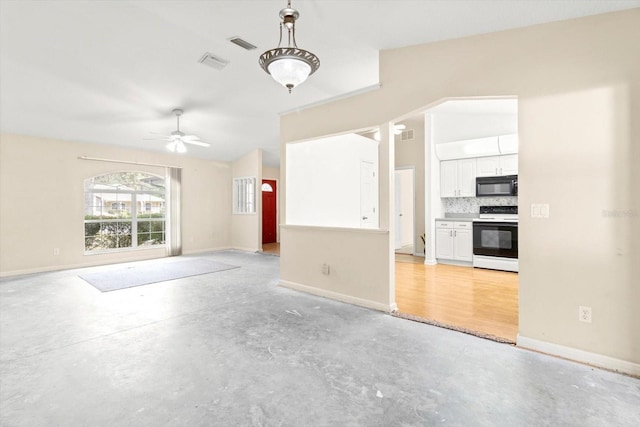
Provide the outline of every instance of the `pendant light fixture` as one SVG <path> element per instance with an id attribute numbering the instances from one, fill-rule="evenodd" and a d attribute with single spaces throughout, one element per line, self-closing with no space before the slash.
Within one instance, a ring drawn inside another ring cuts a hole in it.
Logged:
<path id="1" fill-rule="evenodd" d="M 299 12 L 291 7 L 291 1 L 288 0 L 287 7 L 281 10 L 279 15 L 282 20 L 280 24 L 280 40 L 277 48 L 268 50 L 261 55 L 259 59 L 260 66 L 278 82 L 287 88 L 291 94 L 292 89 L 304 81 L 320 67 L 320 61 L 316 55 L 308 51 L 298 48 L 295 39 L 295 22 L 299 17 Z M 287 33 L 287 47 L 281 47 L 283 31 L 283 25 L 286 29 Z"/>

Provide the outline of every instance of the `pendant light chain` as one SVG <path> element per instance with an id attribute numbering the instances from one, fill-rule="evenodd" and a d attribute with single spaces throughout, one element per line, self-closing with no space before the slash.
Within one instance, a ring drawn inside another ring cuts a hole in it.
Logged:
<path id="1" fill-rule="evenodd" d="M 287 0 L 287 8 L 281 10 L 279 15 L 282 20 L 279 27 L 280 34 L 278 48 L 268 50 L 261 55 L 259 59 L 259 63 L 263 70 L 272 76 L 276 81 L 284 86 L 291 92 L 292 89 L 304 81 L 320 67 L 320 61 L 316 55 L 303 49 L 298 48 L 295 36 L 295 22 L 299 17 L 299 12 L 291 7 L 291 0 Z M 287 47 L 282 47 L 282 37 L 283 25 L 287 30 L 287 39 L 288 43 Z"/>

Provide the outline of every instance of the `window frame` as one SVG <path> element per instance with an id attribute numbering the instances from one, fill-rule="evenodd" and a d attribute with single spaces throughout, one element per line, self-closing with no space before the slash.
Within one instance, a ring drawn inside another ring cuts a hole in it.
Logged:
<path id="1" fill-rule="evenodd" d="M 256 186 L 257 178 L 255 177 L 233 177 L 233 186 L 232 190 L 233 196 L 233 214 L 238 215 L 257 214 L 257 184 Z"/>
<path id="2" fill-rule="evenodd" d="M 91 255 L 163 248 L 167 248 L 167 229 L 168 217 L 166 209 L 168 193 L 166 185 L 161 190 L 149 188 L 141 190 L 128 188 L 106 189 L 87 189 L 87 181 L 104 176 L 131 173 L 138 173 L 148 177 L 160 178 L 166 181 L 166 178 L 152 173 L 139 171 L 120 171 L 97 175 L 85 179 L 83 189 L 85 197 L 83 225 L 83 237 L 84 255 Z M 86 224 L 94 224 L 111 223 L 131 223 L 131 246 L 87 250 L 87 243 Z M 87 211 L 87 194 L 92 194 L 91 200 L 100 199 L 101 212 L 105 207 L 106 203 L 100 196 L 96 196 L 96 193 L 103 194 L 124 194 L 130 197 L 130 205 L 128 209 L 125 202 L 117 200 L 109 204 L 110 207 L 115 204 L 124 205 L 124 209 L 111 209 L 129 212 L 130 217 L 124 218 L 113 218 L 105 217 L 98 219 L 86 219 Z M 153 222 L 163 222 L 162 233 L 164 238 L 163 243 L 152 245 L 139 245 L 138 240 L 138 221 Z M 149 211 L 145 210 L 146 201 L 142 200 L 142 206 L 138 207 L 138 199 L 139 195 L 150 195 L 165 199 L 160 205 L 163 213 L 163 218 L 143 217 L 153 213 L 153 208 Z"/>

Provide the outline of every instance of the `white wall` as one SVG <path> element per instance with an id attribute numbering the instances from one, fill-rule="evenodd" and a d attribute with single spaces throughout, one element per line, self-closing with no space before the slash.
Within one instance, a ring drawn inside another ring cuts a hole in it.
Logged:
<path id="1" fill-rule="evenodd" d="M 286 171 L 288 184 L 286 189 L 287 197 L 291 202 L 287 206 L 287 224 L 296 225 L 359 228 L 361 223 L 360 219 L 361 207 L 360 199 L 361 185 L 360 169 L 362 161 L 372 162 L 377 176 L 378 152 L 378 143 L 374 140 L 355 134 L 341 135 L 293 144 L 287 146 L 287 155 L 288 161 Z M 373 227 L 377 228 L 377 220 Z"/>
<path id="2" fill-rule="evenodd" d="M 119 148 L 112 146 L 65 141 L 17 135 L 1 134 L 0 142 L 0 276 L 161 257 L 165 256 L 165 248 L 153 248 L 124 252 L 84 255 L 84 180 L 95 175 L 128 170 L 143 171 L 163 176 L 165 168 L 81 160 L 80 156 L 179 166 L 182 170 L 182 231 L 183 253 L 192 253 L 230 247 L 230 170 L 229 165 L 184 156 Z M 59 249 L 59 255 L 54 255 L 54 247 Z"/>
<path id="3" fill-rule="evenodd" d="M 231 239 L 233 248 L 248 251 L 255 252 L 261 250 L 262 230 L 262 201 L 260 189 L 261 185 L 262 169 L 262 150 L 256 149 L 239 159 L 233 162 L 231 166 L 231 171 L 233 178 L 248 177 L 256 177 L 256 212 L 251 214 L 235 214 L 231 215 Z"/>
<path id="4" fill-rule="evenodd" d="M 494 114 L 434 113 L 434 136 L 436 143 L 442 143 L 501 135 L 518 134 L 517 114 Z"/>
<path id="5" fill-rule="evenodd" d="M 519 100 L 519 203 L 523 207 L 520 224 L 520 344 L 583 360 L 586 354 L 600 356 L 594 363 L 620 366 L 624 371 L 640 374 L 640 288 L 637 284 L 640 273 L 640 194 L 640 121 L 633 119 L 640 116 L 640 57 L 636 46 L 628 40 L 640 40 L 640 8 L 619 12 L 380 52 L 381 89 L 284 116 L 281 124 L 283 143 L 352 130 L 370 128 L 427 108 L 446 98 L 481 96 L 517 96 Z M 551 205 L 551 216 L 543 221 L 526 216 L 530 203 L 546 203 Z M 589 325 L 578 321 L 577 311 L 580 304 L 593 307 L 594 321 Z M 393 194 L 392 179 L 384 180 L 381 175 L 381 194 Z M 289 242 L 303 254 L 311 242 L 295 239 Z M 300 261 L 294 252 L 281 259 L 282 266 Z M 390 253 L 387 259 L 392 269 L 392 257 Z M 381 223 L 390 218 L 381 214 Z M 392 275 L 387 286 L 393 288 Z"/>

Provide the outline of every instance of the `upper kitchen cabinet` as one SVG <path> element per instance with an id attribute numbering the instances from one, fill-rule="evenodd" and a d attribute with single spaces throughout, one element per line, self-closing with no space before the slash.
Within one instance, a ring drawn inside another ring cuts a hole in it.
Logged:
<path id="1" fill-rule="evenodd" d="M 510 154 L 508 155 L 482 157 L 478 158 L 476 164 L 476 176 L 479 177 L 498 176 L 509 175 L 518 175 L 518 154 Z"/>
<path id="2" fill-rule="evenodd" d="M 440 197 L 475 197 L 476 159 L 471 159 L 466 159 L 442 161 L 440 165 L 441 179 L 441 192 Z"/>

